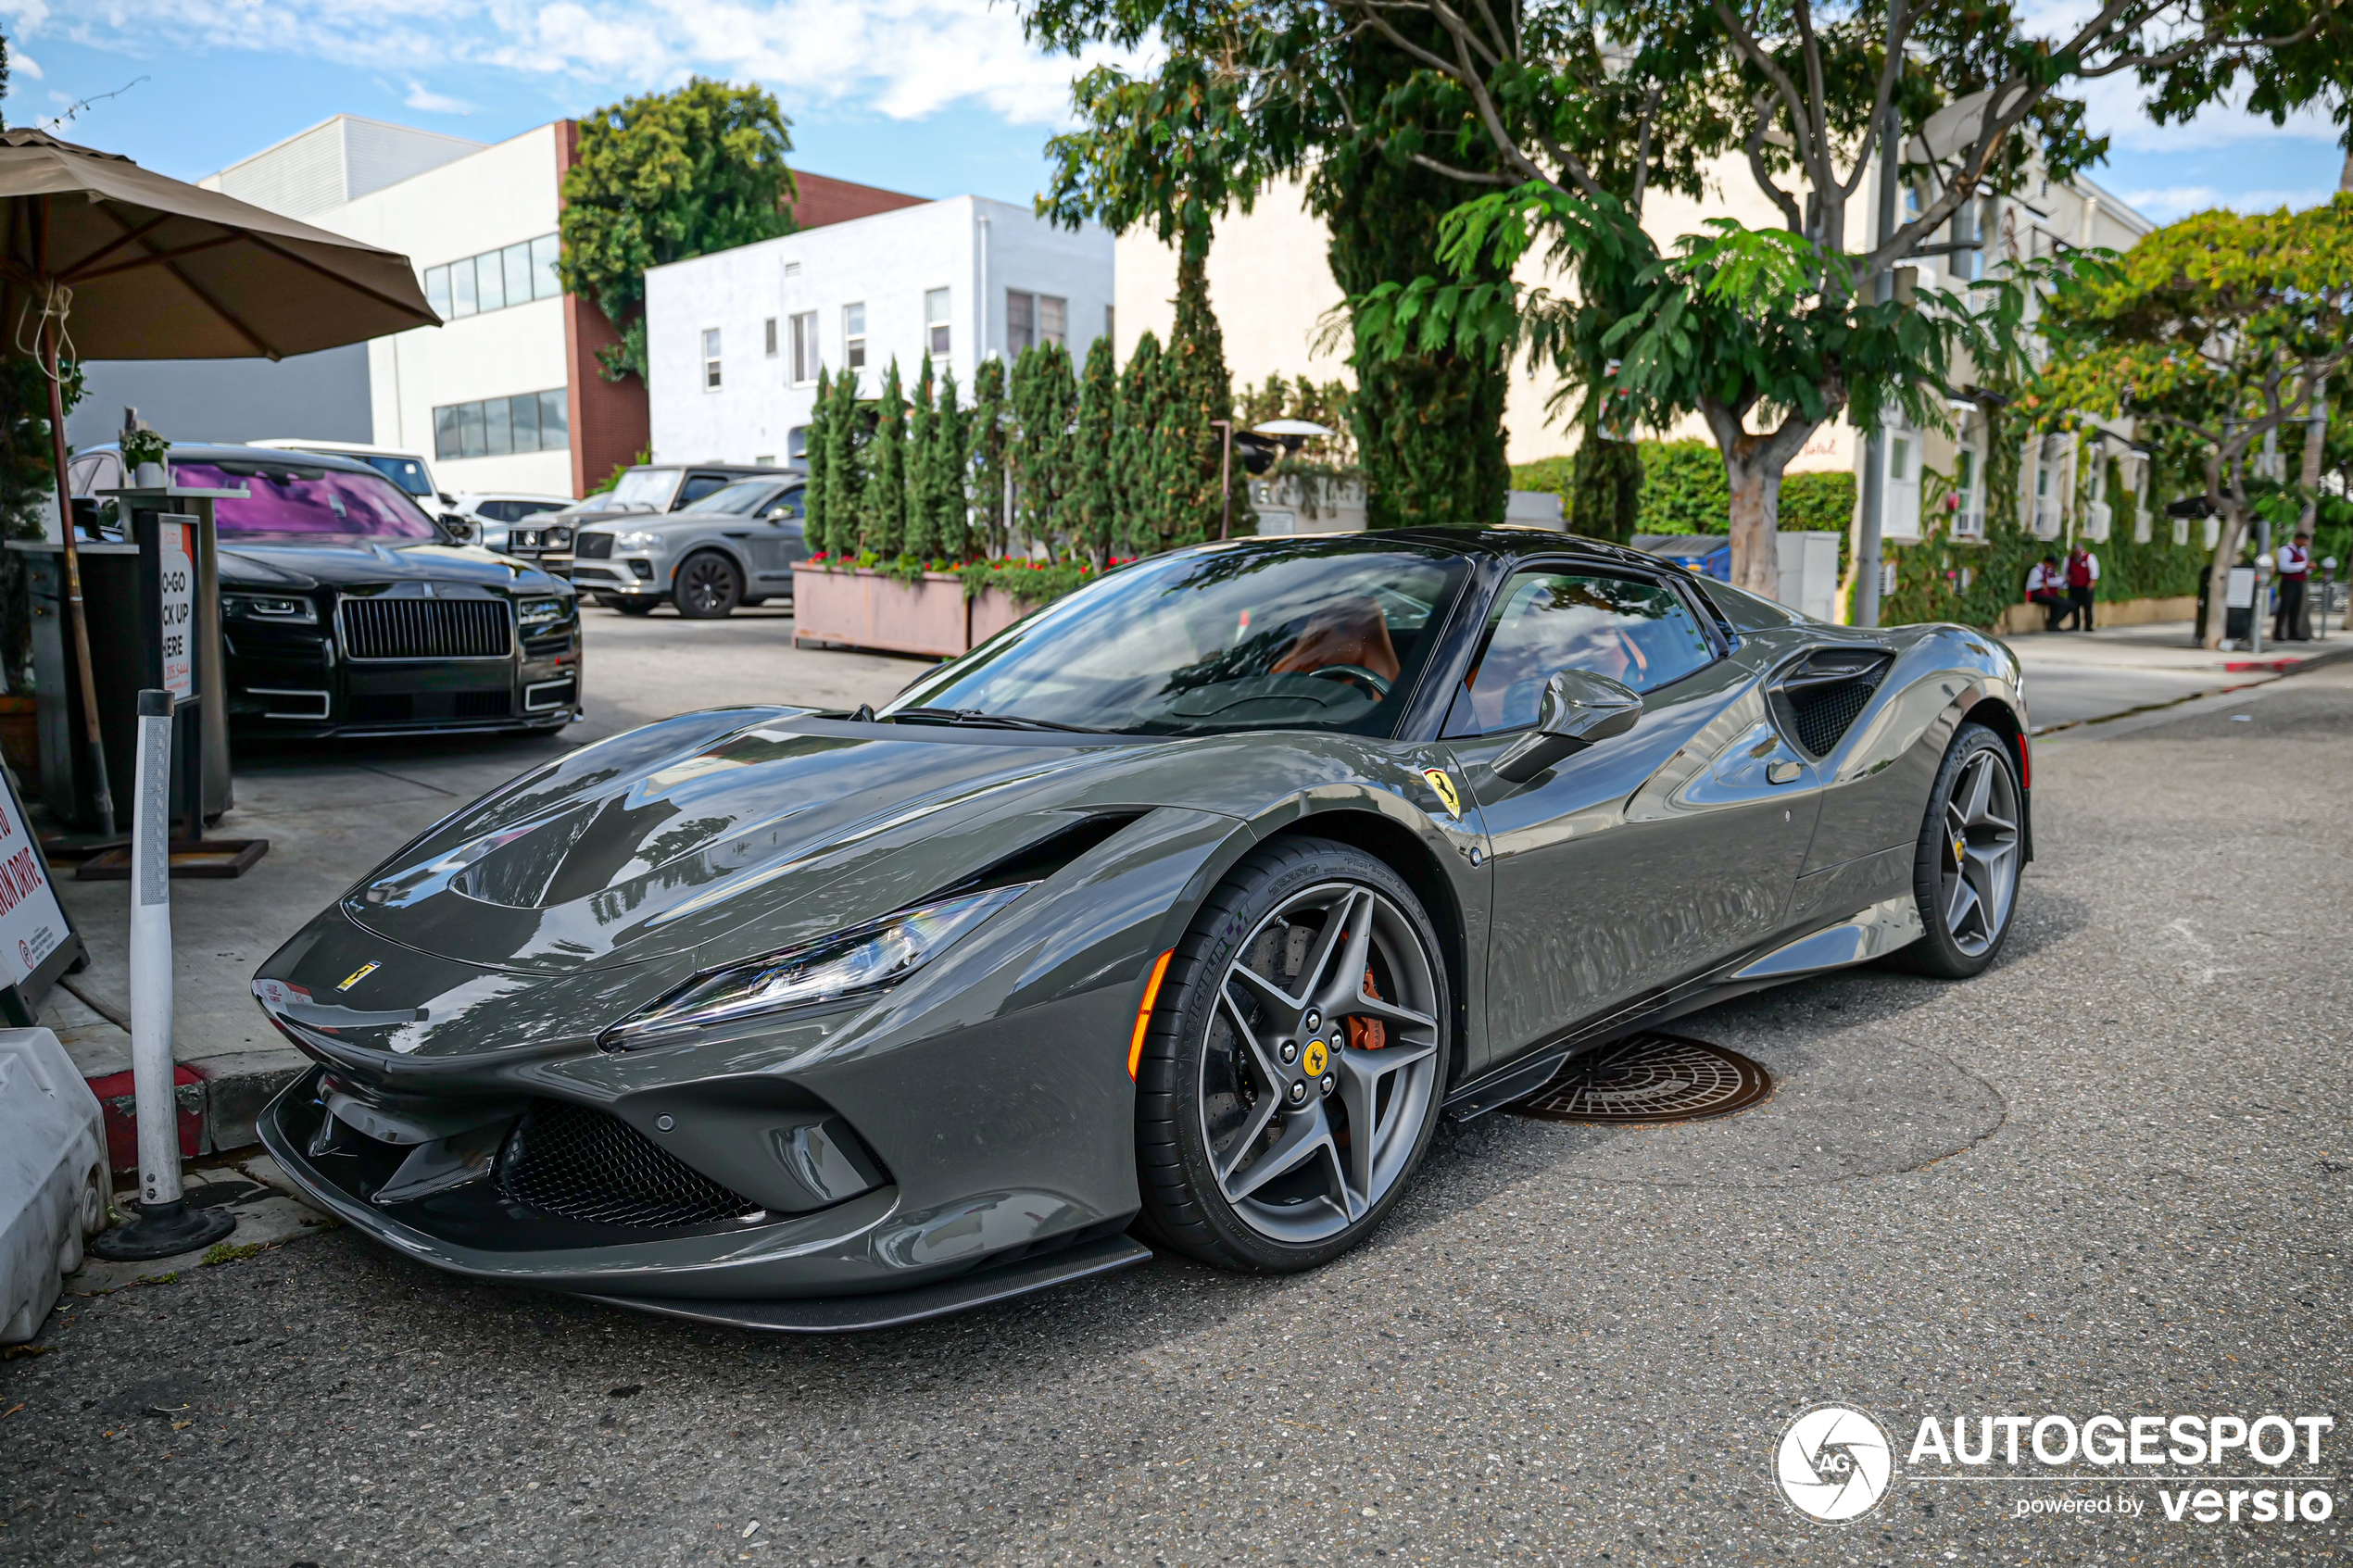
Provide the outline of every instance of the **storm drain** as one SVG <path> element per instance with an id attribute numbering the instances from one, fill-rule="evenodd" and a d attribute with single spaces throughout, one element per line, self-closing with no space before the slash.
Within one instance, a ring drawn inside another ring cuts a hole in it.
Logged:
<path id="1" fill-rule="evenodd" d="M 1753 1106 L 1769 1095 L 1773 1083 L 1765 1069 L 1740 1054 L 1704 1041 L 1645 1032 L 1571 1060 L 1540 1091 L 1505 1108 L 1523 1115 L 1563 1122 L 1621 1124 L 1667 1123 L 1723 1116 Z"/>

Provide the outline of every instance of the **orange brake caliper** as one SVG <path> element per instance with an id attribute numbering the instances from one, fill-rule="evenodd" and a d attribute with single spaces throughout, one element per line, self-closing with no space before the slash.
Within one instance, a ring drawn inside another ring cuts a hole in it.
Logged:
<path id="1" fill-rule="evenodd" d="M 1381 1021 L 1352 1016 L 1345 1020 L 1350 1048 L 1370 1050 L 1383 1048 L 1386 1043 L 1385 1025 Z M 1379 999 L 1372 971 L 1368 968 L 1364 978 L 1364 993 L 1369 997 Z"/>

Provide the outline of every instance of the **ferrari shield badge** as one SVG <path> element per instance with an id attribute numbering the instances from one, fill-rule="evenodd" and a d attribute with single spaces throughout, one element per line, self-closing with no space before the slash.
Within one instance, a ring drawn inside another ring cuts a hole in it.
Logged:
<path id="1" fill-rule="evenodd" d="M 1431 768 L 1423 770 L 1423 775 L 1438 797 L 1450 816 L 1457 820 L 1461 818 L 1460 800 L 1455 784 L 1447 772 L 1441 769 Z"/>

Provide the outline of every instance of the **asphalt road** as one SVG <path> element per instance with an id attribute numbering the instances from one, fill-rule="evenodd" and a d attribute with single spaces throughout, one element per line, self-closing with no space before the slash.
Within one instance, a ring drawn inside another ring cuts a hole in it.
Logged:
<path id="1" fill-rule="evenodd" d="M 2353 1079 L 2341 922 L 2352 892 L 2353 671 L 2299 676 L 2245 704 L 2039 750 L 2035 862 L 2006 961 L 1967 985 L 1864 971 L 1738 1001 L 1680 1026 L 1755 1056 L 1780 1081 L 1770 1101 L 1726 1121 L 1625 1131 L 1493 1117 L 1444 1135 L 1412 1195 L 1373 1243 L 1316 1274 L 1238 1278 L 1176 1260 L 957 1320 L 854 1339 L 793 1340 L 714 1332 L 440 1277 L 342 1232 L 82 1304 L 0 1378 L 0 1562 L 174 1564 L 862 1562 L 2208 1563 L 2341 1560 L 2353 1489 L 2347 1208 L 2353 1173 Z M 2254 1461 L 2146 1470 L 1904 1464 L 1921 1418 L 1991 1415 L 2334 1415 L 2310 1485 L 2335 1500 L 2328 1523 L 2169 1523 L 2153 1476 L 2271 1474 Z M 1894 1436 L 1900 1476 L 1875 1511 L 1841 1528 L 1801 1518 L 1772 1481 L 1775 1442 L 1795 1414 L 1823 1400 L 1869 1411 Z M 2018 1515 L 2021 1503 L 2108 1499 L 2111 1512 Z"/>

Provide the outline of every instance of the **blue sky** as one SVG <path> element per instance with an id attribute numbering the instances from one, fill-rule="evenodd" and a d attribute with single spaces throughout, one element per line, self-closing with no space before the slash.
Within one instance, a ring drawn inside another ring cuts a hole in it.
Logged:
<path id="1" fill-rule="evenodd" d="M 793 117 L 799 166 L 930 197 L 972 193 L 1026 202 L 1045 181 L 1043 142 L 1063 123 L 1072 62 L 1042 57 L 1025 44 L 1010 6 L 979 0 L 0 0 L 17 69 L 5 111 L 9 123 L 70 114 L 58 133 L 182 178 L 195 179 L 342 110 L 490 141 L 698 72 L 769 84 Z M 2188 128 L 2152 128 L 2138 115 L 2128 85 L 2119 82 L 2094 100 L 2095 123 L 2117 141 L 2098 181 L 2161 221 L 2205 206 L 2310 206 L 2334 191 L 2343 157 L 2328 126 L 2313 119 L 2279 129 L 2242 114 L 2213 111 Z"/>

